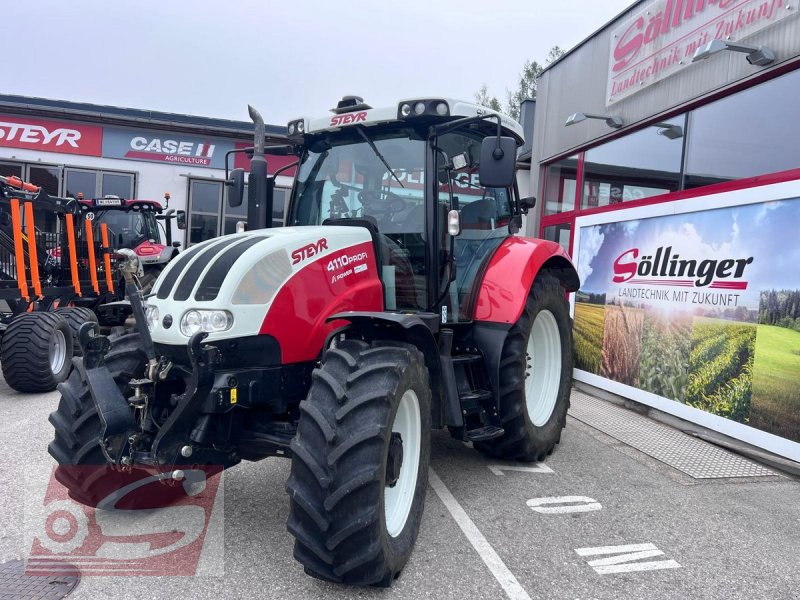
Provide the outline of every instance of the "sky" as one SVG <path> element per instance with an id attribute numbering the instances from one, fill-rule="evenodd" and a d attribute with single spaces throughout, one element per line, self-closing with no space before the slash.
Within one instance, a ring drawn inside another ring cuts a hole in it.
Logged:
<path id="1" fill-rule="evenodd" d="M 506 89 L 514 88 L 525 60 L 544 61 L 551 46 L 572 47 L 631 5 L 634 0 L 512 0 L 493 2 L 470 0 L 358 0 L 230 1 L 191 0 L 3 0 L 3 20 L 12 35 L 4 46 L 4 93 L 244 120 L 248 120 L 246 106 L 252 102 L 270 124 L 283 124 L 298 116 L 323 116 L 345 94 L 361 95 L 371 106 L 392 105 L 404 97 L 443 96 L 470 100 L 483 83 L 505 103 Z"/>

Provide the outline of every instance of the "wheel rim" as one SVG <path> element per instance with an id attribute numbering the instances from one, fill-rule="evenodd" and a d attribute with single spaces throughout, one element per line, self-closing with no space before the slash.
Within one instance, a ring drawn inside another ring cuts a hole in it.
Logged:
<path id="1" fill-rule="evenodd" d="M 49 360 L 51 371 L 55 374 L 60 372 L 64 365 L 66 358 L 66 340 L 62 331 L 57 329 L 54 333 L 51 345 L 49 351 Z"/>
<path id="2" fill-rule="evenodd" d="M 527 343 L 525 394 L 528 417 L 534 426 L 540 427 L 548 422 L 553 412 L 558 397 L 561 375 L 561 343 L 557 321 L 551 311 L 543 310 L 536 315 Z"/>
<path id="3" fill-rule="evenodd" d="M 407 390 L 401 398 L 392 427 L 392 432 L 399 434 L 403 445 L 403 459 L 396 484 L 392 487 L 385 486 L 384 491 L 384 501 L 386 526 L 390 537 L 397 537 L 403 530 L 407 521 L 415 495 L 421 448 L 421 418 L 418 398 L 414 390 Z"/>

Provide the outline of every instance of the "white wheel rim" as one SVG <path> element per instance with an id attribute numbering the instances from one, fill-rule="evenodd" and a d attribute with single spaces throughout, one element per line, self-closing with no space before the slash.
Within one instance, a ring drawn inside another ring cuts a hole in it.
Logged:
<path id="1" fill-rule="evenodd" d="M 536 315 L 527 344 L 525 393 L 528 416 L 534 426 L 540 427 L 548 422 L 553 412 L 558 397 L 561 375 L 561 343 L 557 321 L 551 311 L 543 310 Z"/>
<path id="2" fill-rule="evenodd" d="M 391 537 L 397 537 L 403 530 L 407 521 L 415 495 L 421 448 L 421 418 L 418 398 L 414 390 L 407 390 L 402 397 L 392 427 L 392 431 L 400 434 L 403 446 L 403 459 L 397 483 L 394 487 L 384 487 L 384 496 L 385 516 L 387 531 Z"/>
<path id="3" fill-rule="evenodd" d="M 63 368 L 66 358 L 66 342 L 64 334 L 61 330 L 55 330 L 49 351 L 49 361 L 51 370 L 53 374 L 59 373 Z"/>

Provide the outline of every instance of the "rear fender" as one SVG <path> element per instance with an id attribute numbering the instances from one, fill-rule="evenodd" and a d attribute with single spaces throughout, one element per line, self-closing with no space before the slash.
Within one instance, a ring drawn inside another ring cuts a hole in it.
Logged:
<path id="1" fill-rule="evenodd" d="M 519 237 L 508 237 L 497 249 L 491 259 L 480 285 L 474 316 L 474 321 L 481 321 L 511 324 L 515 323 L 521 315 L 534 281 L 540 271 L 546 270 L 558 279 L 566 292 L 575 292 L 580 286 L 579 276 L 568 255 L 559 244 L 545 240 Z"/>
<path id="2" fill-rule="evenodd" d="M 413 345 L 423 353 L 427 369 L 428 368 L 433 401 L 432 406 L 432 427 L 437 428 L 443 427 L 443 403 L 441 379 L 441 367 L 438 346 L 434 334 L 438 326 L 438 315 L 431 313 L 405 314 L 378 312 L 343 312 L 329 317 L 328 322 L 344 320 L 351 324 L 348 328 L 340 330 L 350 337 L 358 337 L 368 341 L 399 341 Z"/>

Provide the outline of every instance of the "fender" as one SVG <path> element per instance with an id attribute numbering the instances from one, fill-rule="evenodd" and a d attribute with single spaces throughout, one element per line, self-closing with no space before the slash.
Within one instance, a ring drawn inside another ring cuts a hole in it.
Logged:
<path id="1" fill-rule="evenodd" d="M 497 249 L 491 259 L 480 286 L 473 320 L 500 323 L 515 323 L 521 315 L 535 278 L 542 269 L 546 269 L 559 279 L 566 292 L 575 292 L 580 286 L 579 276 L 568 255 L 558 243 L 539 239 L 516 237 L 508 237 Z"/>
<path id="2" fill-rule="evenodd" d="M 439 315 L 432 313 L 403 314 L 397 313 L 365 311 L 349 311 L 331 315 L 326 321 L 330 323 L 335 322 L 349 321 L 351 331 L 367 340 L 398 340 L 415 346 L 423 353 L 428 370 L 432 395 L 432 426 L 437 429 L 444 426 L 442 410 L 443 409 L 442 372 L 437 342 L 435 336 L 439 326 Z M 338 329 L 340 333 L 346 329 Z"/>

